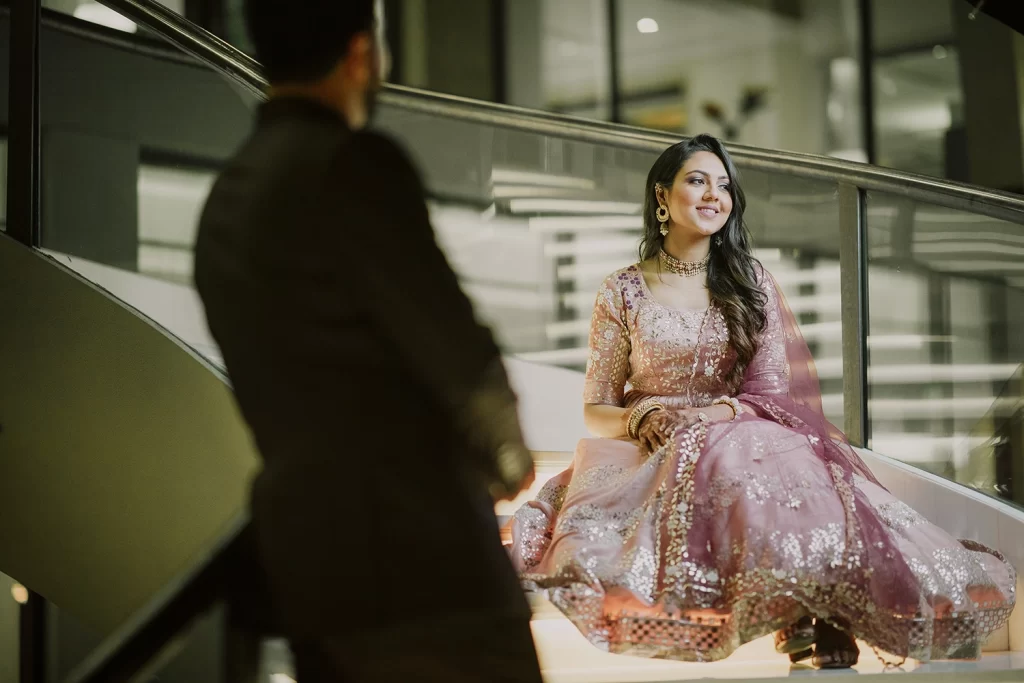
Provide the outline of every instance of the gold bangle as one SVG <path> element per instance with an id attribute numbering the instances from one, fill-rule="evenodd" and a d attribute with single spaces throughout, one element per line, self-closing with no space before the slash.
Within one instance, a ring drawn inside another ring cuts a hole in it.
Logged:
<path id="1" fill-rule="evenodd" d="M 663 410 L 664 406 L 655 398 L 651 397 L 638 402 L 631 411 L 627 423 L 627 435 L 634 440 L 639 438 L 638 430 L 643 419 L 649 414 L 658 410 Z"/>
<path id="2" fill-rule="evenodd" d="M 644 418 L 652 412 L 656 412 L 657 408 L 653 406 L 646 406 L 641 410 L 634 409 L 631 413 L 627 425 L 627 435 L 633 439 L 639 439 L 638 433 L 640 425 Z"/>

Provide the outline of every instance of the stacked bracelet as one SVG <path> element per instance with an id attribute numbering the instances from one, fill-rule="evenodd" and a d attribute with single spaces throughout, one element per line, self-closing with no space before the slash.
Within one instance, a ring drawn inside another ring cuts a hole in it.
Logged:
<path id="1" fill-rule="evenodd" d="M 643 419 L 649 414 L 658 410 L 663 410 L 664 406 L 654 397 L 640 400 L 634 407 L 630 413 L 627 423 L 627 435 L 634 440 L 639 438 L 638 430 Z"/>
<path id="2" fill-rule="evenodd" d="M 732 408 L 734 414 L 731 420 L 734 420 L 738 418 L 742 412 L 742 408 L 739 401 L 733 397 L 723 396 L 713 401 L 711 405 L 727 405 Z"/>

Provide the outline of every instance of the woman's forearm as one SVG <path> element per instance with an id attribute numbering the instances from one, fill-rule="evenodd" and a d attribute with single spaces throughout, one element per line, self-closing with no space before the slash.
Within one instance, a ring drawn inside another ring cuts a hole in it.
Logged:
<path id="1" fill-rule="evenodd" d="M 730 405 L 718 404 L 700 410 L 708 415 L 710 422 L 730 421 L 737 416 L 733 409 Z"/>
<path id="2" fill-rule="evenodd" d="M 594 436 L 608 438 L 620 438 L 626 436 L 626 427 L 630 411 L 628 409 L 610 405 L 592 404 L 584 404 L 584 418 L 587 428 Z"/>

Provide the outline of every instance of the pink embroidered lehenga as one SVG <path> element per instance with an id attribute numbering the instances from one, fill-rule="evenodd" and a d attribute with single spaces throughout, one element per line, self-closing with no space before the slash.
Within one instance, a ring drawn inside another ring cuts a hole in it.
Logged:
<path id="1" fill-rule="evenodd" d="M 763 273 L 759 281 L 768 298 L 766 328 L 740 386 L 727 386 L 724 380 L 734 361 L 724 317 L 714 306 L 705 311 L 677 311 L 655 302 L 637 265 L 610 275 L 599 292 L 592 322 L 584 401 L 625 407 L 640 397 L 656 395 L 699 408 L 724 395 L 734 396 L 757 414 L 678 430 L 664 447 L 644 458 L 636 442 L 625 439 L 585 439 L 579 443 L 571 467 L 546 483 L 538 497 L 518 510 L 512 521 L 512 556 L 527 589 L 543 592 L 597 647 L 618 653 L 698 661 L 721 660 L 741 645 L 810 615 L 845 621 L 856 636 L 893 655 L 918 659 L 977 657 L 985 637 L 1005 622 L 1014 606 L 1015 570 L 996 552 L 973 542 L 955 540 L 884 490 L 838 430 L 824 419 L 814 365 L 792 314 L 770 275 Z"/>

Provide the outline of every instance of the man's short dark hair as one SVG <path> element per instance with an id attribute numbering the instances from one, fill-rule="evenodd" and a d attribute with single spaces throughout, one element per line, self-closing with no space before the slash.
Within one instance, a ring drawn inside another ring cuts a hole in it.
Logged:
<path id="1" fill-rule="evenodd" d="M 354 36 L 374 28 L 374 0 L 245 0 L 244 10 L 248 30 L 255 49 L 255 57 L 264 67 L 266 76 L 271 83 L 314 81 L 326 76 L 345 55 Z"/>

